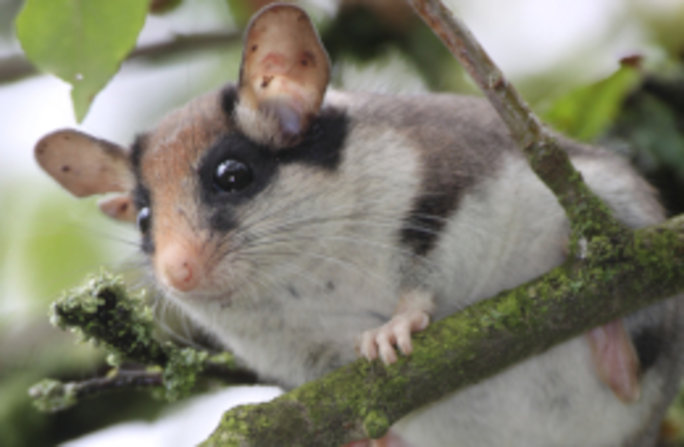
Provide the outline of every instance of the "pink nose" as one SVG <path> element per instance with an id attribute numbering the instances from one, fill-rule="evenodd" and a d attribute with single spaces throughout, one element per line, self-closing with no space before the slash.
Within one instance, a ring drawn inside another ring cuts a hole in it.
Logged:
<path id="1" fill-rule="evenodd" d="M 197 255 L 194 251 L 183 245 L 176 243 L 170 243 L 164 247 L 157 253 L 156 266 L 157 273 L 159 277 L 165 284 L 183 292 L 187 292 L 196 288 L 199 282 L 200 276 L 200 270 Z"/>

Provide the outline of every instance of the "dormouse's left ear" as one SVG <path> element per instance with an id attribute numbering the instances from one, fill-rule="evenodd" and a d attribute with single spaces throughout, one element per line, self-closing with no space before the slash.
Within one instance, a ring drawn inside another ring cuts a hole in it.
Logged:
<path id="1" fill-rule="evenodd" d="M 318 113 L 328 84 L 330 73 L 329 60 L 317 33 L 305 11 L 291 4 L 273 4 L 260 10 L 251 21 L 246 34 L 239 82 L 238 101 L 235 111 L 236 122 L 242 132 L 254 140 L 277 149 L 287 147 L 297 143 L 308 129 L 312 120 Z"/>
<path id="2" fill-rule="evenodd" d="M 109 216 L 117 220 L 135 221 L 135 210 L 130 192 L 135 188 L 135 177 L 131 168 L 126 150 L 112 143 L 72 129 L 63 129 L 47 135 L 36 144 L 34 154 L 39 165 L 63 187 L 77 197 L 84 197 L 101 194 L 118 193 L 99 202 L 100 209 Z"/>

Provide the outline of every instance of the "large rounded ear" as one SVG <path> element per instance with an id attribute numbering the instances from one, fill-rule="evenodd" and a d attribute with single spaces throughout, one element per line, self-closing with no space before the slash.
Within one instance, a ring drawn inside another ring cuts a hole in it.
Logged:
<path id="1" fill-rule="evenodd" d="M 238 101 L 235 113 L 237 124 L 244 133 L 255 141 L 277 148 L 287 147 L 297 143 L 309 127 L 313 118 L 318 114 L 330 76 L 330 66 L 328 58 L 317 33 L 305 11 L 291 4 L 274 4 L 261 9 L 251 21 L 246 33 L 239 82 Z"/>
<path id="2" fill-rule="evenodd" d="M 130 167 L 126 151 L 119 146 L 74 130 L 66 129 L 54 132 L 43 137 L 36 145 L 34 151 L 35 158 L 41 167 L 61 185 L 77 197 L 81 197 L 112 192 L 130 192 L 135 184 L 135 178 Z"/>

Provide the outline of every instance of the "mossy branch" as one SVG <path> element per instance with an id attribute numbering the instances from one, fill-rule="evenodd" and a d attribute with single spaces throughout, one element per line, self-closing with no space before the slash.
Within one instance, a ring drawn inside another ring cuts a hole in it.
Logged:
<path id="1" fill-rule="evenodd" d="M 121 279 L 104 272 L 91 277 L 81 286 L 65 292 L 51 306 L 51 322 L 62 329 L 70 329 L 77 332 L 86 340 L 91 340 L 104 345 L 107 349 L 133 361 L 161 365 L 166 364 L 169 358 L 171 345 L 164 345 L 155 338 L 154 316 L 144 300 L 144 292 L 129 295 Z"/>
<path id="2" fill-rule="evenodd" d="M 134 388 L 163 388 L 163 377 L 160 371 L 141 370 L 137 371 L 122 371 L 115 369 L 105 377 L 99 377 L 76 382 L 63 382 L 52 379 L 44 379 L 30 388 L 29 395 L 34 399 L 34 403 L 39 410 L 46 412 L 55 412 L 65 410 L 75 405 L 84 398 L 94 395 L 99 395 L 105 392 L 119 390 L 123 388 L 129 389 Z"/>
<path id="3" fill-rule="evenodd" d="M 306 384 L 266 404 L 242 406 L 226 413 L 220 425 L 203 446 L 336 446 L 359 439 L 381 437 L 392 424 L 410 412 L 445 395 L 480 381 L 527 357 L 544 351 L 550 347 L 590 329 L 684 290 L 684 215 L 657 226 L 636 231 L 622 249 L 616 250 L 614 245 L 594 240 L 590 251 L 595 254 L 579 265 L 566 263 L 540 278 L 473 305 L 463 311 L 436 323 L 415 336 L 414 353 L 387 368 L 378 362 L 357 361 L 315 381 Z"/>
<path id="4" fill-rule="evenodd" d="M 255 375 L 239 366 L 231 354 L 225 353 L 215 354 L 190 348 L 180 347 L 170 342 L 161 342 L 155 336 L 155 324 L 151 309 L 147 306 L 141 293 L 129 295 L 121 279 L 105 272 L 88 279 L 84 285 L 66 292 L 53 303 L 51 320 L 56 326 L 78 332 L 82 338 L 104 346 L 110 354 L 109 361 L 115 366 L 106 377 L 65 383 L 47 378 L 30 389 L 30 394 L 39 409 L 47 411 L 63 410 L 77 403 L 81 398 L 126 387 L 131 388 L 158 388 L 168 400 L 173 400 L 190 392 L 200 377 L 217 378 L 230 383 L 255 383 Z M 145 366 L 141 369 L 127 370 L 120 366 L 123 361 L 132 361 Z"/>

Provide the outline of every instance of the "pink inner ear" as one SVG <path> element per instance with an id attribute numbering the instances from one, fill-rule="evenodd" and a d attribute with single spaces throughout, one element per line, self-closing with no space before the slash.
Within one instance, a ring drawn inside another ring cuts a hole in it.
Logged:
<path id="1" fill-rule="evenodd" d="M 255 16 L 247 31 L 242 63 L 239 93 L 239 106 L 257 112 L 253 119 L 259 121 L 274 119 L 276 126 L 241 122 L 249 136 L 261 141 L 280 143 L 290 143 L 307 130 L 312 117 L 318 113 L 329 79 L 329 61 L 312 24 L 303 10 L 291 4 L 279 4 L 265 8 Z"/>
<path id="2" fill-rule="evenodd" d="M 290 67 L 289 60 L 283 53 L 277 52 L 270 52 L 258 62 L 259 67 L 266 73 L 286 73 Z M 269 82 L 269 79 L 265 77 L 262 81 L 266 83 Z"/>
<path id="3" fill-rule="evenodd" d="M 136 214 L 134 205 L 132 199 L 129 194 L 123 194 L 104 199 L 99 201 L 98 205 L 101 211 L 108 216 L 114 219 L 123 221 L 134 222 L 136 221 Z"/>

